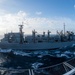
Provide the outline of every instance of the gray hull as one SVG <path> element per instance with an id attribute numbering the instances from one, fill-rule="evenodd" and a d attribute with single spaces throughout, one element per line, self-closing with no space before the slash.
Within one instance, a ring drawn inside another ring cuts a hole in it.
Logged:
<path id="1" fill-rule="evenodd" d="M 75 44 L 75 41 L 71 41 L 69 42 L 60 42 L 48 43 L 49 42 L 45 43 L 26 43 L 22 44 L 14 43 L 2 43 L 1 41 L 0 46 L 0 48 L 5 49 L 19 49 L 30 50 L 34 50 L 47 49 L 52 49 L 59 48 L 67 46 L 74 44 Z"/>

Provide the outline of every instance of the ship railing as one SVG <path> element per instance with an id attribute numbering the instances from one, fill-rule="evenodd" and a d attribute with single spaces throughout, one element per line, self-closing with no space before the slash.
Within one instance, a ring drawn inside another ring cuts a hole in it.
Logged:
<path id="1" fill-rule="evenodd" d="M 74 75 L 75 73 L 75 68 L 70 71 L 62 75 Z"/>
<path id="2" fill-rule="evenodd" d="M 75 73 L 75 63 L 74 65 L 75 61 L 75 58 L 73 58 L 69 60 L 59 64 L 51 66 L 41 68 L 35 69 L 18 69 L 6 68 L 0 67 L 0 75 L 11 75 L 15 73 L 16 75 L 20 74 L 18 75 L 63 75 L 61 74 L 66 75 L 71 75 Z"/>

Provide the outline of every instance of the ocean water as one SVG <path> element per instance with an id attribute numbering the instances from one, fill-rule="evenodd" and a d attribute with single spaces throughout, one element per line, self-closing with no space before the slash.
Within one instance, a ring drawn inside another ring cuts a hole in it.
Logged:
<path id="1" fill-rule="evenodd" d="M 20 50 L 22 51 L 18 50 L 6 49 L 0 49 L 0 67 L 6 68 L 17 69 L 35 69 L 39 70 L 37 69 L 42 68 L 50 66 L 56 65 L 69 60 L 75 57 L 75 46 L 73 43 L 73 45 L 61 48 L 62 49 L 52 50 L 46 50 L 32 51 L 24 51 Z M 42 71 L 46 73 L 43 74 L 35 74 L 38 75 L 49 75 L 47 73 L 48 72 Z M 37 72 L 39 73 L 39 71 Z"/>

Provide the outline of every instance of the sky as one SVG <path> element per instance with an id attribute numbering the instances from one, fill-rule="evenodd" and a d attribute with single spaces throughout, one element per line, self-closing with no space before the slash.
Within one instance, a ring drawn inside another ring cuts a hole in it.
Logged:
<path id="1" fill-rule="evenodd" d="M 56 33 L 57 29 L 59 31 L 63 30 L 63 26 L 65 23 L 65 27 L 66 31 L 74 31 L 75 33 L 75 0 L 0 0 L 0 35 L 4 35 L 3 34 L 13 31 L 11 32 L 17 32 L 19 31 L 19 27 L 18 25 L 22 24 L 22 21 L 24 26 L 23 30 L 25 33 L 26 34 L 31 34 L 34 29 L 38 32 L 36 33 L 42 33 L 44 30 L 47 34 L 47 30 L 50 30 L 52 34 Z"/>

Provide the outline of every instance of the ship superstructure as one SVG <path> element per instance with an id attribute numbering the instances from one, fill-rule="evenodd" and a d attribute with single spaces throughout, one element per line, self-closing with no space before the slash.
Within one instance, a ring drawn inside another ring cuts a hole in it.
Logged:
<path id="1" fill-rule="evenodd" d="M 59 32 L 58 30 L 55 35 L 52 35 L 50 31 L 48 29 L 47 33 L 47 35 L 44 31 L 43 34 L 38 34 L 36 30 L 34 30 L 32 31 L 32 35 L 26 35 L 28 36 L 24 35 L 24 32 L 22 31 L 23 27 L 23 25 L 18 25 L 20 26 L 19 31 L 19 32 L 14 33 L 12 32 L 5 34 L 3 39 L 1 40 L 0 44 L 0 48 L 6 48 L 21 49 L 26 49 L 27 50 L 36 49 L 34 50 L 39 49 L 53 49 L 62 47 L 74 44 L 75 42 L 75 36 L 73 32 L 69 31 L 65 31 L 65 24 L 64 27 L 64 32 L 63 30 Z"/>

